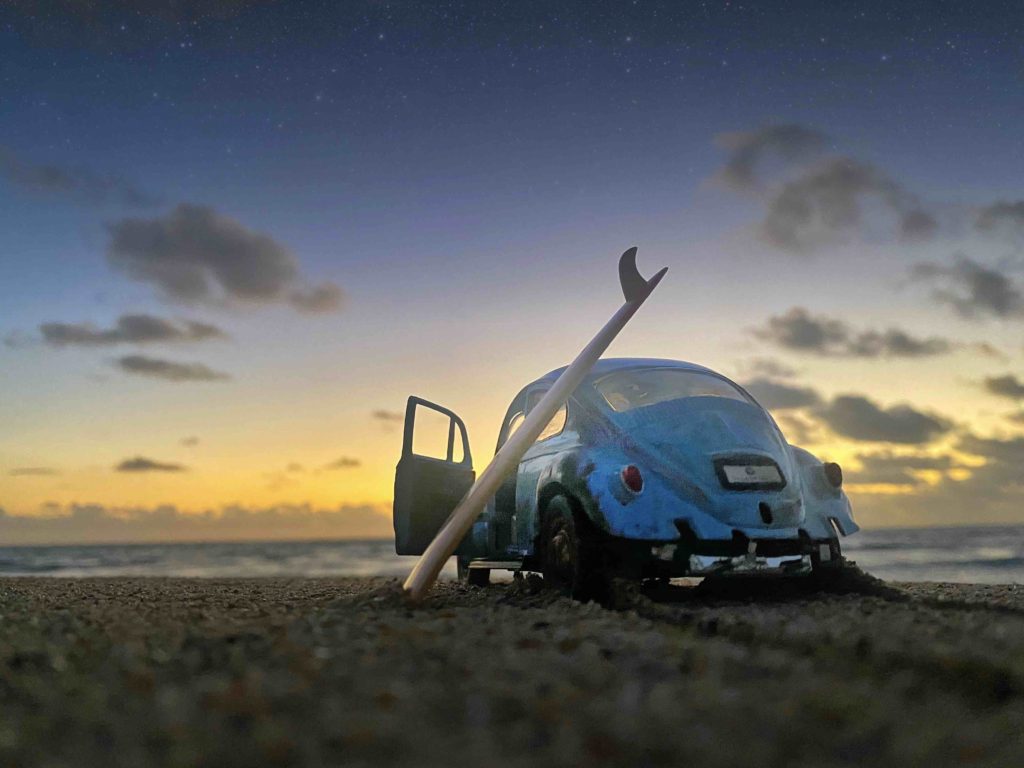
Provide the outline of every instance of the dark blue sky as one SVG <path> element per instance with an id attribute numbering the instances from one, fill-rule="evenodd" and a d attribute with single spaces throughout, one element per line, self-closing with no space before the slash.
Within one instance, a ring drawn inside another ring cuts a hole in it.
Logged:
<path id="1" fill-rule="evenodd" d="M 708 134 L 772 119 L 810 123 L 879 154 L 947 154 L 955 173 L 965 145 L 999 146 L 1003 160 L 961 174 L 1010 177 L 1007 160 L 1019 158 L 1019 100 L 1024 12 L 1013 3 L 711 3 L 229 3 L 213 16 L 189 11 L 205 3 L 182 4 L 162 17 L 127 10 L 133 3 L 102 4 L 107 10 L 72 15 L 57 4 L 33 2 L 1 17 L 3 140 L 20 152 L 119 169 L 152 186 L 190 188 L 198 180 L 242 187 L 257 181 L 300 188 L 322 183 L 364 185 L 370 198 L 416 184 L 492 179 L 508 190 L 550 192 L 551 185 L 617 183 L 711 170 Z M 908 156 L 904 161 L 929 184 L 940 174 Z"/>
<path id="2" fill-rule="evenodd" d="M 960 198 L 1013 188 L 1022 171 L 1020 117 L 1022 10 L 1011 3 L 741 3 L 172 3 L 160 14 L 134 10 L 135 3 L 15 3 L 0 18 L 0 142 L 24 161 L 86 168 L 125 179 L 162 201 L 194 200 L 261 219 L 281 237 L 300 230 L 315 252 L 339 235 L 362 249 L 374 241 L 385 260 L 436 227 L 459 225 L 472 243 L 477 221 L 486 220 L 488 233 L 518 229 L 525 215 L 539 232 L 595 217 L 679 215 L 692 238 L 732 216 L 729 210 L 693 216 L 692 190 L 721 163 L 711 136 L 772 121 L 812 124 L 869 160 L 880 161 L 913 186 Z M 32 202 L 4 197 L 7 215 L 24 222 Z M 410 228 L 386 226 L 393 239 L 380 232 L 383 208 Z M 325 228 L 325 210 L 338 227 Z"/>

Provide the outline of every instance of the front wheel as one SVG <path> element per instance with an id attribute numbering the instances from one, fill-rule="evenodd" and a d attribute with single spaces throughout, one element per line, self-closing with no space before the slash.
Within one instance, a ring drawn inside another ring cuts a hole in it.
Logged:
<path id="1" fill-rule="evenodd" d="M 563 496 L 556 496 L 548 503 L 540 542 L 542 569 L 545 582 L 565 595 L 580 600 L 601 599 L 606 590 L 602 588 L 606 580 L 599 548 L 594 531 L 583 520 L 578 520 L 569 501 Z"/>
<path id="2" fill-rule="evenodd" d="M 457 573 L 459 582 L 478 587 L 488 586 L 490 579 L 490 569 L 484 568 L 470 568 L 468 560 L 458 557 L 457 560 Z"/>

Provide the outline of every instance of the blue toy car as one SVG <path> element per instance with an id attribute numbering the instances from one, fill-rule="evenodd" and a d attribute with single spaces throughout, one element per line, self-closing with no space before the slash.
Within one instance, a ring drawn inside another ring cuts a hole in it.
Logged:
<path id="1" fill-rule="evenodd" d="M 661 359 L 606 359 L 599 362 L 519 462 L 518 472 L 508 477 L 457 550 L 459 576 L 474 584 L 486 584 L 492 569 L 540 571 L 549 582 L 567 594 L 582 598 L 594 595 L 611 575 L 640 579 L 743 574 L 827 575 L 842 563 L 839 539 L 858 530 L 842 485 L 842 469 L 788 443 L 769 412 L 738 384 L 700 365 Z M 465 425 L 455 413 L 413 396 L 407 404 L 402 456 L 396 471 L 394 517 L 397 553 L 420 555 L 475 479 Z M 413 450 L 418 410 L 429 408 L 448 418 L 447 451 L 437 456 L 420 455 Z M 498 449 L 562 372 L 560 368 L 529 384 L 512 400 L 499 431 Z"/>

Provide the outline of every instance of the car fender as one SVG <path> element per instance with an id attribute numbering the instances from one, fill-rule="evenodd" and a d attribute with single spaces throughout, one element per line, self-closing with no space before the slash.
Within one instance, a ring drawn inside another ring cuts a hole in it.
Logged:
<path id="1" fill-rule="evenodd" d="M 789 446 L 790 451 L 799 470 L 798 478 L 801 486 L 801 496 L 803 500 L 805 513 L 804 527 L 812 538 L 820 539 L 851 535 L 860 529 L 853 517 L 851 504 L 847 495 L 842 488 L 833 488 L 825 479 L 823 462 L 807 450 L 794 446 Z"/>
<path id="2" fill-rule="evenodd" d="M 670 510 L 678 510 L 681 502 L 664 488 L 645 489 L 643 494 L 634 497 L 623 485 L 620 478 L 621 467 L 631 463 L 625 454 L 612 448 L 591 448 L 563 453 L 546 469 L 539 481 L 536 507 L 538 533 L 543 511 L 548 501 L 555 495 L 566 495 L 577 503 L 580 511 L 597 529 L 612 536 L 645 540 L 669 540 L 677 538 L 679 534 L 673 525 Z"/>

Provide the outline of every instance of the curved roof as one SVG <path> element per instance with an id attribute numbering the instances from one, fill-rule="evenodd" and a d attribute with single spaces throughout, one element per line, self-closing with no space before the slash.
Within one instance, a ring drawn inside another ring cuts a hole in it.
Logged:
<path id="1" fill-rule="evenodd" d="M 594 366 L 585 378 L 584 382 L 591 382 L 612 372 L 657 367 L 667 367 L 700 372 L 705 372 L 720 376 L 718 373 L 706 367 L 683 361 L 654 358 L 601 358 Z M 553 383 L 568 366 L 564 366 L 550 372 L 531 383 L 528 387 L 539 383 Z"/>

